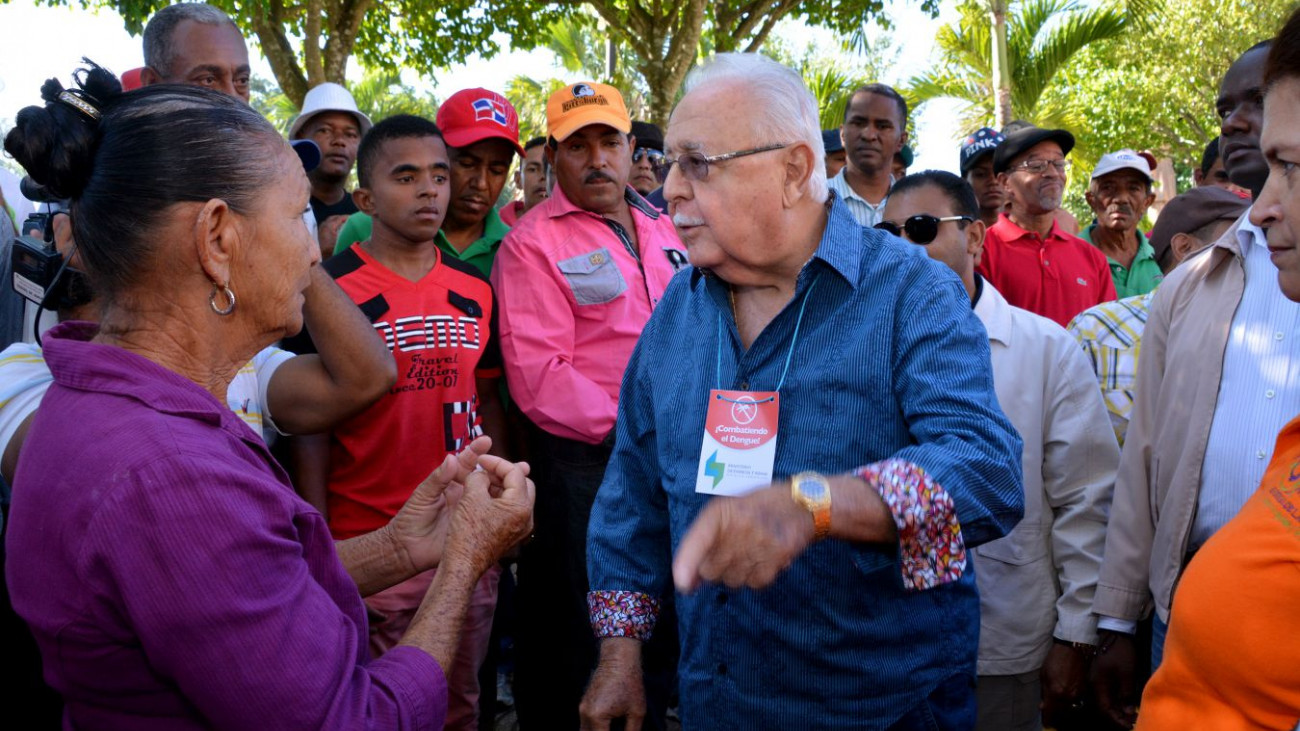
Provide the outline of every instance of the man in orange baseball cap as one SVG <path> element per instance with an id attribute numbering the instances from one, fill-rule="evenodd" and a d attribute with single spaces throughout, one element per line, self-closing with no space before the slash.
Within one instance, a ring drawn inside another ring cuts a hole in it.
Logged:
<path id="1" fill-rule="evenodd" d="M 578 729 L 578 706 L 596 657 L 596 641 L 589 622 L 586 559 L 587 519 L 612 450 L 620 384 L 636 341 L 675 272 L 688 261 L 671 221 L 628 186 L 634 144 L 628 112 L 617 88 L 585 81 L 559 89 L 549 98 L 546 154 L 557 180 L 551 196 L 518 221 L 500 248 L 491 277 L 497 296 L 500 342 L 511 398 L 530 423 L 533 477 L 538 483 L 534 540 L 522 548 L 518 570 L 515 699 L 522 729 Z M 661 727 L 674 660 L 675 634 L 662 623 L 647 648 L 645 678 L 651 728 Z"/>

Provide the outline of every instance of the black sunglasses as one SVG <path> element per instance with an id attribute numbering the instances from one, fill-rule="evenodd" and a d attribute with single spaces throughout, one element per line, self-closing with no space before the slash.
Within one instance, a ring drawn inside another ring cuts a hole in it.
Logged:
<path id="1" fill-rule="evenodd" d="M 648 157 L 652 165 L 661 165 L 664 159 L 664 154 L 657 150 L 650 148 L 638 147 L 633 151 L 632 158 L 634 163 L 638 163 Z"/>
<path id="2" fill-rule="evenodd" d="M 895 236 L 902 236 L 906 233 L 906 238 L 913 243 L 923 245 L 931 243 L 937 237 L 940 224 L 946 222 L 959 222 L 963 225 L 975 221 L 971 216 L 952 216 L 940 218 L 920 213 L 905 220 L 901 228 L 893 222 L 885 221 L 876 224 L 874 228 L 885 231 Z"/>

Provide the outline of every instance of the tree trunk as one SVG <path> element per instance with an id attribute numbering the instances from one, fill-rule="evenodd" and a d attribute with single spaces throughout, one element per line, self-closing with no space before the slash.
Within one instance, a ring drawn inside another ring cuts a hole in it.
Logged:
<path id="1" fill-rule="evenodd" d="M 303 63 L 308 89 L 312 88 L 325 81 L 321 50 L 322 22 L 322 0 L 307 0 L 304 24 L 303 43 Z M 302 102 L 298 100 L 294 101 L 301 107 Z"/>
<path id="2" fill-rule="evenodd" d="M 281 89 L 296 105 L 301 106 L 308 87 L 307 79 L 299 65 L 296 55 L 279 21 L 273 18 L 269 20 L 260 20 L 255 23 L 254 31 L 276 79 Z"/>
<path id="3" fill-rule="evenodd" d="M 324 46 L 323 72 L 325 81 L 346 85 L 346 69 L 366 13 L 373 5 L 373 0 L 342 0 L 332 10 L 329 37 Z"/>
<path id="4" fill-rule="evenodd" d="M 253 30 L 282 91 L 300 109 L 307 91 L 320 83 L 331 82 L 346 85 L 346 68 L 366 13 L 374 4 L 374 0 L 310 0 L 306 8 L 301 60 L 285 30 L 284 15 L 286 11 L 280 2 L 271 3 L 262 17 L 255 20 Z"/>
<path id="5" fill-rule="evenodd" d="M 991 84 L 993 92 L 994 126 L 999 129 L 1013 119 L 1012 98 L 1011 94 L 1012 82 L 1012 71 L 1007 47 L 1006 20 L 1009 0 L 989 0 L 989 8 L 992 21 L 992 75 Z"/>

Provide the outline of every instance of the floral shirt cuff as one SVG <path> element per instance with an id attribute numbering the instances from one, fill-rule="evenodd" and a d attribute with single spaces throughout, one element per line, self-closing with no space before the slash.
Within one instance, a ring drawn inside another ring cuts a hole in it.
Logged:
<path id="1" fill-rule="evenodd" d="M 660 609 L 660 601 L 648 594 L 626 591 L 605 590 L 588 592 L 587 599 L 592 629 L 597 638 L 614 637 L 631 637 L 645 642 L 651 637 Z"/>
<path id="2" fill-rule="evenodd" d="M 897 529 L 903 585 L 908 590 L 922 590 L 958 580 L 966 568 L 966 554 L 959 521 L 951 495 L 920 467 L 906 460 L 887 459 L 859 469 L 856 474 L 877 491 L 892 514 Z"/>

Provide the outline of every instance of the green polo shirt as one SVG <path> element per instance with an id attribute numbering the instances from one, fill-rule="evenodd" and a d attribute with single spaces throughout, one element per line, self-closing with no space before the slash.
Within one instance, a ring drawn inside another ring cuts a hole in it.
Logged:
<path id="1" fill-rule="evenodd" d="M 458 252 L 449 242 L 440 229 L 435 236 L 435 243 L 443 252 L 473 266 L 488 278 L 497 252 L 503 239 L 510 229 L 501 219 L 496 209 L 492 209 L 486 217 L 483 236 L 471 243 L 463 252 Z M 372 232 L 372 221 L 368 215 L 359 212 L 351 215 L 340 229 L 334 252 L 337 255 L 358 241 L 368 240 Z"/>
<path id="2" fill-rule="evenodd" d="M 1139 243 L 1138 250 L 1130 267 L 1126 268 L 1107 255 L 1107 259 L 1118 299 L 1142 295 L 1154 290 L 1162 280 L 1164 275 L 1162 270 L 1155 258 L 1154 250 L 1141 230 L 1135 230 Z M 1092 234 L 1099 224 L 1094 223 L 1081 232 L 1079 236 L 1092 244 Z"/>

